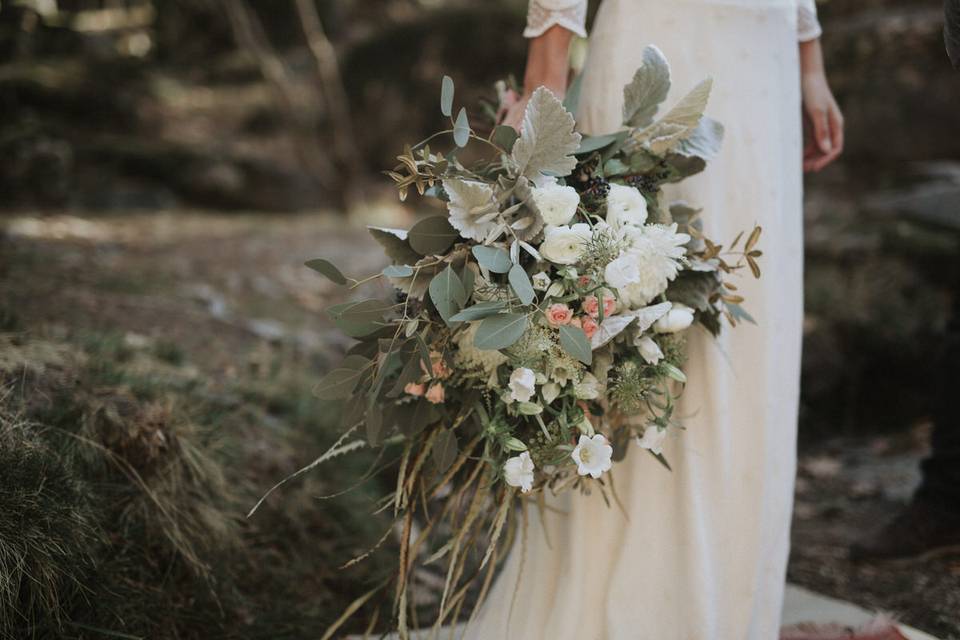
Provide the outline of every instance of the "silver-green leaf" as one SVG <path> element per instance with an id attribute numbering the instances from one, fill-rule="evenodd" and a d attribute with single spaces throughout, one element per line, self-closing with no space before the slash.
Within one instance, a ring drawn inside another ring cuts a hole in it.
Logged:
<path id="1" fill-rule="evenodd" d="M 327 260 L 318 258 L 307 261 L 304 265 L 324 276 L 336 284 L 344 286 L 347 282 L 346 278 L 334 264 Z"/>
<path id="2" fill-rule="evenodd" d="M 518 174 L 532 179 L 543 173 L 562 175 L 570 173 L 576 165 L 576 160 L 573 156 L 580 145 L 581 135 L 574 131 L 575 122 L 573 116 L 565 110 L 560 100 L 550 91 L 543 86 L 534 91 L 527 105 L 522 124 L 519 138 L 513 146 L 511 156 Z"/>
<path id="3" fill-rule="evenodd" d="M 451 77 L 445 75 L 442 80 L 441 89 L 440 107 L 443 115 L 449 117 L 452 115 L 452 108 L 454 96 L 454 83 Z"/>
<path id="4" fill-rule="evenodd" d="M 452 267 L 448 267 L 432 279 L 429 286 L 430 297 L 444 321 L 449 324 L 451 317 L 460 310 L 466 301 L 466 292 L 460 279 Z"/>
<path id="5" fill-rule="evenodd" d="M 526 315 L 508 313 L 488 317 L 481 321 L 477 329 L 474 339 L 474 347 L 483 350 L 494 350 L 506 348 L 510 346 L 520 339 L 526 329 L 528 320 Z"/>
<path id="6" fill-rule="evenodd" d="M 455 144 L 459 147 L 465 147 L 469 141 L 470 129 L 468 118 L 465 108 L 461 108 L 455 120 L 453 134 Z"/>
<path id="7" fill-rule="evenodd" d="M 623 122 L 628 127 L 646 127 L 651 123 L 661 103 L 666 99 L 671 85 L 670 68 L 666 58 L 656 46 L 650 45 L 643 50 L 643 63 L 636 71 L 631 81 L 624 87 Z"/>
<path id="8" fill-rule="evenodd" d="M 459 234 L 450 224 L 446 216 L 431 216 L 420 221 L 411 228 L 408 235 L 408 241 L 413 250 L 422 255 L 438 254 L 443 252 L 450 247 Z"/>
<path id="9" fill-rule="evenodd" d="M 333 400 L 346 398 L 350 396 L 362 376 L 361 371 L 353 369 L 338 368 L 332 370 L 323 377 L 317 385 L 315 389 L 315 394 L 322 400 Z"/>
<path id="10" fill-rule="evenodd" d="M 535 297 L 535 293 L 529 277 L 524 269 L 519 264 L 515 264 L 509 269 L 508 278 L 511 286 L 521 302 L 525 305 L 531 304 Z"/>
<path id="11" fill-rule="evenodd" d="M 502 248 L 477 245 L 472 248 L 472 252 L 481 266 L 495 273 L 506 273 L 511 270 L 512 264 L 508 252 Z"/>
<path id="12" fill-rule="evenodd" d="M 577 327 L 568 325 L 564 325 L 559 328 L 560 343 L 562 348 L 570 355 L 586 365 L 590 365 L 592 361 L 592 348 L 589 340 L 583 330 Z"/>

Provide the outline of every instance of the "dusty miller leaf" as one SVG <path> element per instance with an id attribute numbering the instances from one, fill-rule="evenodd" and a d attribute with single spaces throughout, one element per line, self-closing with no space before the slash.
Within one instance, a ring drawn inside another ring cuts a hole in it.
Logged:
<path id="1" fill-rule="evenodd" d="M 685 96 L 661 119 L 635 135 L 639 142 L 646 143 L 653 153 L 662 155 L 676 147 L 681 141 L 690 136 L 700 122 L 707 104 L 712 86 L 712 79 L 708 78 L 699 84 Z"/>
<path id="2" fill-rule="evenodd" d="M 574 131 L 575 122 L 573 116 L 565 110 L 561 102 L 554 94 L 544 87 L 540 87 L 534 92 L 527 105 L 522 124 L 520 136 L 513 147 L 511 156 L 519 174 L 533 179 L 542 173 L 565 175 L 571 172 L 577 164 L 573 155 L 579 147 L 581 135 Z"/>
<path id="3" fill-rule="evenodd" d="M 656 46 L 650 45 L 643 50 L 643 63 L 636 71 L 631 82 L 624 87 L 623 123 L 630 127 L 646 127 L 651 123 L 660 105 L 667 97 L 671 84 L 669 64 L 663 54 Z"/>

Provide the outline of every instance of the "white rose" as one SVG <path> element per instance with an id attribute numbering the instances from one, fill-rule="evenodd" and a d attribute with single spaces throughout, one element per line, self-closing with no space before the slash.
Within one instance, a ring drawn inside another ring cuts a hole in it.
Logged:
<path id="1" fill-rule="evenodd" d="M 513 371 L 509 379 L 510 397 L 511 401 L 528 402 L 535 392 L 535 374 L 531 369 L 522 367 Z"/>
<path id="2" fill-rule="evenodd" d="M 607 213 L 606 220 L 612 226 L 617 228 L 625 226 L 642 226 L 647 220 L 647 203 L 641 192 L 635 188 L 617 184 L 610 184 L 610 188 L 607 198 Z"/>
<path id="3" fill-rule="evenodd" d="M 693 323 L 694 317 L 694 310 L 686 305 L 674 303 L 669 312 L 656 322 L 653 327 L 656 332 L 663 333 L 673 333 L 681 331 L 687 328 Z"/>
<path id="4" fill-rule="evenodd" d="M 638 262 L 634 256 L 629 252 L 624 252 L 620 256 L 609 263 L 605 268 L 604 277 L 607 283 L 613 287 L 619 289 L 625 288 L 629 285 L 637 282 L 640 277 Z"/>
<path id="5" fill-rule="evenodd" d="M 664 356 L 663 352 L 657 343 L 650 336 L 643 336 L 637 338 L 634 343 L 642 358 L 649 364 L 654 365 L 658 363 Z"/>
<path id="6" fill-rule="evenodd" d="M 544 221 L 548 225 L 566 225 L 575 216 L 580 201 L 578 193 L 573 187 L 552 184 L 544 187 L 536 187 L 531 190 L 534 202 Z"/>
<path id="7" fill-rule="evenodd" d="M 577 399 L 586 400 L 596 399 L 601 394 L 601 386 L 599 380 L 591 372 L 586 372 L 580 382 L 574 385 L 574 394 Z"/>
<path id="8" fill-rule="evenodd" d="M 594 478 L 599 478 L 602 473 L 609 470 L 612 466 L 612 448 L 605 437 L 601 434 L 597 434 L 590 437 L 586 435 L 581 435 L 577 445 L 573 451 L 571 456 L 578 466 L 578 474 L 582 476 L 589 475 Z"/>
<path id="9" fill-rule="evenodd" d="M 503 468 L 505 482 L 510 486 L 515 487 L 519 487 L 524 494 L 531 490 L 534 480 L 534 472 L 535 468 L 532 460 L 528 452 L 524 452 L 519 455 L 508 459 L 505 463 Z"/>
<path id="10" fill-rule="evenodd" d="M 654 425 L 648 425 L 644 431 L 643 436 L 637 439 L 637 442 L 641 447 L 649 450 L 653 453 L 658 455 L 662 454 L 663 446 L 667 433 L 666 429 L 661 429 Z"/>
<path id="11" fill-rule="evenodd" d="M 584 224 L 578 224 L 571 227 L 564 226 L 550 227 L 546 231 L 544 240 L 539 249 L 542 256 L 553 263 L 567 265 L 576 263 L 582 254 L 589 238 L 589 226 Z M 585 236 L 581 227 L 586 227 L 586 236 Z"/>

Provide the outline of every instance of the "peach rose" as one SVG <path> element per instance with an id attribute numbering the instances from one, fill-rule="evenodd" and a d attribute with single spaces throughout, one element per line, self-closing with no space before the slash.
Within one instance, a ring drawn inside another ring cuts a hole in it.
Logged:
<path id="1" fill-rule="evenodd" d="M 599 304 L 597 296 L 588 296 L 583 300 L 582 307 L 583 311 L 593 318 L 599 317 Z M 612 315 L 616 307 L 616 299 L 612 296 L 605 295 L 603 298 L 603 310 L 605 318 Z"/>
<path id="2" fill-rule="evenodd" d="M 569 324 L 573 317 L 573 312 L 566 304 L 560 303 L 555 303 L 548 308 L 546 314 L 546 319 L 551 326 L 560 326 Z"/>
<path id="3" fill-rule="evenodd" d="M 449 368 L 446 364 L 441 353 L 434 351 L 430 353 L 431 367 L 431 371 L 427 371 L 426 367 L 421 360 L 421 370 L 435 378 L 446 378 L 450 376 L 451 372 Z"/>
<path id="4" fill-rule="evenodd" d="M 425 385 L 421 383 L 411 383 L 413 382 L 407 384 L 404 388 L 405 393 L 410 395 L 419 397 L 424 395 L 425 391 Z"/>
<path id="5" fill-rule="evenodd" d="M 426 398 L 430 403 L 437 404 L 443 403 L 445 399 L 445 392 L 443 386 L 439 383 L 435 383 L 430 386 L 425 395 Z"/>
<path id="6" fill-rule="evenodd" d="M 598 330 L 599 326 L 595 319 L 589 316 L 583 316 L 581 319 L 581 327 L 588 339 L 592 338 L 592 337 L 596 332 Z"/>

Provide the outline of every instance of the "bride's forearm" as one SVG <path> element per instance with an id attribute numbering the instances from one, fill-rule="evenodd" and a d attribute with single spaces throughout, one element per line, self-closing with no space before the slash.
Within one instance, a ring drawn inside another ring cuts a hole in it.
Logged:
<path id="1" fill-rule="evenodd" d="M 528 56 L 524 79 L 524 93 L 529 94 L 542 85 L 557 95 L 562 97 L 566 90 L 568 74 L 568 59 L 570 42 L 573 34 L 568 30 L 559 26 L 553 26 L 541 35 L 531 39 L 528 50 Z"/>
<path id="2" fill-rule="evenodd" d="M 807 76 L 814 75 L 825 76 L 824 63 L 820 39 L 816 39 L 805 41 L 799 43 L 799 52 L 801 76 Z"/>

